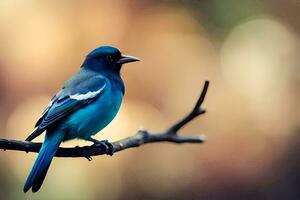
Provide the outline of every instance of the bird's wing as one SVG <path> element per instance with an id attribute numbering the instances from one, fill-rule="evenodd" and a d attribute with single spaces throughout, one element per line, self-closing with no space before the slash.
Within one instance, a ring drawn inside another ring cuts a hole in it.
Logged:
<path id="1" fill-rule="evenodd" d="M 57 99 L 58 96 L 59 98 L 61 91 L 62 93 L 62 90 L 60 91 L 54 96 L 52 98 L 50 102 L 43 112 L 42 113 L 40 117 L 37 122 L 36 121 L 35 127 L 39 126 L 39 125 L 42 121 L 44 116 L 49 110 L 52 106 L 53 104 Z"/>
<path id="2" fill-rule="evenodd" d="M 40 118 L 36 124 L 36 130 L 25 140 L 30 141 L 39 135 L 51 125 L 61 119 L 67 116 L 82 107 L 90 103 L 97 98 L 102 94 L 106 86 L 107 81 L 104 77 L 100 76 L 96 76 L 86 79 L 82 82 L 78 83 L 78 81 L 65 87 L 53 97 L 49 105 L 45 110 Z"/>

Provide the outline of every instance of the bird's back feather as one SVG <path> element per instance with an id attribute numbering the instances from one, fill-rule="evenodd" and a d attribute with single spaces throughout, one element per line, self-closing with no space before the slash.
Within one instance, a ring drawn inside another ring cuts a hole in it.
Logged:
<path id="1" fill-rule="evenodd" d="M 96 77 L 94 73 L 86 73 L 85 77 L 77 78 L 73 78 L 65 84 L 61 91 L 60 91 L 53 97 L 51 102 L 45 110 L 43 114 L 36 124 L 36 130 L 30 135 L 26 139 L 26 141 L 31 141 L 45 131 L 48 127 L 52 125 L 59 120 L 67 116 L 93 101 L 101 95 L 105 88 L 107 80 L 102 76 L 98 75 Z M 81 72 L 77 74 L 82 74 Z"/>

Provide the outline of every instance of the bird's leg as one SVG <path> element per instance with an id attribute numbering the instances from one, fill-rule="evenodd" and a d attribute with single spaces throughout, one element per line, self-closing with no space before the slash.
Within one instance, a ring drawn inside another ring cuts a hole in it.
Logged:
<path id="1" fill-rule="evenodd" d="M 112 144 L 107 140 L 100 140 L 102 141 L 92 138 L 93 137 L 89 137 L 88 139 L 87 137 L 87 140 L 93 142 L 94 144 L 92 145 L 99 146 L 100 146 L 105 149 L 105 150 L 107 154 L 112 156 L 114 152 L 114 148 Z"/>

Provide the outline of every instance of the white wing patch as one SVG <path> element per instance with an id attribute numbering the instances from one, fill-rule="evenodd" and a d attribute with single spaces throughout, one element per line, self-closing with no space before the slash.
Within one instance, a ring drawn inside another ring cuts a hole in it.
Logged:
<path id="1" fill-rule="evenodd" d="M 51 100 L 47 107 L 48 108 L 52 106 L 53 104 L 53 100 Z"/>
<path id="2" fill-rule="evenodd" d="M 99 89 L 100 90 L 94 91 L 90 91 L 84 94 L 78 94 L 70 95 L 71 100 L 72 99 L 79 100 L 86 100 L 92 98 L 94 98 L 96 96 L 104 89 L 105 85 L 104 86 Z"/>

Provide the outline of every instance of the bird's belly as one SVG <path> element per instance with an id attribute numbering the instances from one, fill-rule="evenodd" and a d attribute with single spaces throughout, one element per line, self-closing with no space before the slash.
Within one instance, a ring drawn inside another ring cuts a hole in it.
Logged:
<path id="1" fill-rule="evenodd" d="M 86 139 L 91 136 L 95 134 L 108 125 L 113 119 L 116 115 L 120 107 L 122 100 L 122 96 L 121 92 L 116 94 L 109 94 L 101 96 L 101 97 L 85 107 L 82 108 L 69 116 L 66 125 L 67 133 L 65 139 L 66 140 L 77 138 Z"/>

